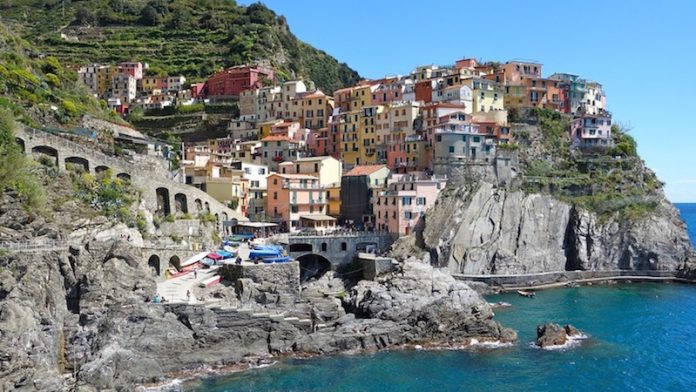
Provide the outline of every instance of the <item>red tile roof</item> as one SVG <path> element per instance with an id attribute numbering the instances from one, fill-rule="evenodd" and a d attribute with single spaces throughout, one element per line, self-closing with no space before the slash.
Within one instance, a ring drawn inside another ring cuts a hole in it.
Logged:
<path id="1" fill-rule="evenodd" d="M 360 165 L 362 166 L 357 166 L 352 169 L 343 176 L 367 176 L 387 166 L 383 165 Z"/>

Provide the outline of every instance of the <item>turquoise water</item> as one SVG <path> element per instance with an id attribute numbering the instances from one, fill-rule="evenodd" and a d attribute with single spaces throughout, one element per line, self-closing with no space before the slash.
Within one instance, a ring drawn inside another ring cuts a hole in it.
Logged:
<path id="1" fill-rule="evenodd" d="M 696 286 L 672 284 L 631 284 L 616 286 L 602 286 L 542 291 L 532 300 L 512 294 L 489 296 L 491 302 L 504 301 L 513 304 L 511 308 L 497 309 L 496 320 L 518 331 L 519 341 L 515 346 L 488 350 L 426 352 L 422 351 L 400 351 L 350 356 L 344 355 L 304 360 L 285 360 L 272 367 L 223 377 L 205 379 L 190 390 L 215 392 L 226 391 L 455 391 L 503 390 L 507 391 L 608 390 L 624 391 L 665 390 L 675 391 L 696 390 Z M 562 351 L 544 351 L 532 347 L 536 325 L 549 321 L 573 324 L 590 336 L 577 347 Z M 678 205 L 685 219 L 696 229 L 696 205 Z M 692 241 L 696 236 L 691 230 Z"/>

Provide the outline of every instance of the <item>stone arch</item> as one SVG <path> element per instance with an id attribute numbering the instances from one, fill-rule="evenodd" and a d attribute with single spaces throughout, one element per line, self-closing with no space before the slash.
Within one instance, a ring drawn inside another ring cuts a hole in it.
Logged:
<path id="1" fill-rule="evenodd" d="M 210 213 L 210 208 L 209 203 L 207 200 L 204 204 L 205 210 L 205 212 Z"/>
<path id="2" fill-rule="evenodd" d="M 357 244 L 356 243 L 356 248 L 355 250 L 359 252 L 364 252 L 373 253 L 377 251 L 379 247 L 378 243 L 374 242 L 361 242 Z"/>
<path id="3" fill-rule="evenodd" d="M 188 211 L 187 196 L 183 193 L 178 193 L 174 195 L 175 205 L 176 212 L 180 212 L 185 214 L 189 212 Z"/>
<path id="4" fill-rule="evenodd" d="M 58 152 L 55 148 L 48 146 L 39 145 L 32 148 L 32 154 L 37 161 L 42 156 L 46 156 L 54 158 L 54 162 L 56 167 L 60 166 L 59 165 L 59 157 Z"/>
<path id="5" fill-rule="evenodd" d="M 341 242 L 340 246 L 340 250 L 343 251 L 347 251 L 347 242 L 343 241 L 345 242 Z"/>
<path id="6" fill-rule="evenodd" d="M 229 216 L 228 215 L 226 212 L 222 212 L 221 215 L 223 223 L 224 222 L 229 220 Z"/>
<path id="7" fill-rule="evenodd" d="M 105 172 L 106 172 L 111 169 L 107 166 L 103 165 L 100 165 L 95 167 L 95 173 L 98 174 Z"/>
<path id="8" fill-rule="evenodd" d="M 293 244 L 289 244 L 289 252 L 312 252 L 313 248 L 312 244 L 306 243 L 297 243 Z"/>
<path id="9" fill-rule="evenodd" d="M 84 172 L 87 173 L 89 172 L 89 161 L 86 159 L 82 157 L 74 156 L 70 156 L 72 157 L 66 157 L 65 159 L 66 169 L 68 166 L 68 164 L 75 165 L 81 167 Z"/>
<path id="10" fill-rule="evenodd" d="M 310 253 L 296 258 L 300 265 L 300 279 L 302 283 L 313 278 L 319 278 L 327 272 L 331 270 L 331 262 L 326 258 L 320 255 L 314 253 Z"/>
<path id="11" fill-rule="evenodd" d="M 157 213 L 165 215 L 170 215 L 171 213 L 169 193 L 168 189 L 164 187 L 156 188 L 157 209 Z"/>
<path id="12" fill-rule="evenodd" d="M 219 215 L 220 214 L 216 213 L 214 214 L 216 223 L 220 223 Z"/>
<path id="13" fill-rule="evenodd" d="M 177 271 L 181 271 L 181 262 L 180 258 L 176 255 L 173 255 L 169 260 L 169 265 L 170 267 L 174 267 Z"/>
<path id="14" fill-rule="evenodd" d="M 15 139 L 17 144 L 20 146 L 22 152 L 24 153 L 26 152 L 26 148 L 24 139 L 17 137 Z"/>
<path id="15" fill-rule="evenodd" d="M 203 207 L 201 199 L 196 198 L 194 202 L 197 212 L 201 212 L 203 209 Z"/>
<path id="16" fill-rule="evenodd" d="M 127 173 L 118 173 L 116 177 L 124 181 L 131 181 L 131 175 Z"/>
<path id="17" fill-rule="evenodd" d="M 158 255 L 151 255 L 149 259 L 148 260 L 148 266 L 154 271 L 156 276 L 160 276 L 160 259 Z"/>
<path id="18" fill-rule="evenodd" d="M 326 252 L 328 250 L 328 246 L 326 242 L 322 242 L 321 245 L 321 250 L 322 252 Z"/>

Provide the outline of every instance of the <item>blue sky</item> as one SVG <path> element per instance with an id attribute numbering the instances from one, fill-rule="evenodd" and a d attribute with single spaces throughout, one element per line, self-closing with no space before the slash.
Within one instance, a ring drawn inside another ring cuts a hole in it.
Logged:
<path id="1" fill-rule="evenodd" d="M 351 0 L 347 1 L 293 0 L 265 0 L 264 4 L 286 17 L 292 31 L 297 37 L 345 62 L 363 76 L 370 78 L 409 73 L 415 66 L 423 64 L 450 64 L 462 57 L 474 57 L 484 60 L 530 59 L 542 62 L 544 76 L 557 72 L 573 73 L 602 83 L 607 94 L 607 102 L 616 122 L 630 126 L 632 135 L 637 139 L 641 156 L 667 185 L 666 193 L 673 202 L 696 202 L 696 138 L 692 138 L 696 111 L 696 24 L 696 1 L 631 2 L 627 1 L 502 1 L 493 2 L 458 0 L 421 1 Z"/>

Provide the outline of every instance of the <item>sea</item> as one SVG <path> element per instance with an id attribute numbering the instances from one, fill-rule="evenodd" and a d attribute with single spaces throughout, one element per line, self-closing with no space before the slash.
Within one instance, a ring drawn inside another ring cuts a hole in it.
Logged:
<path id="1" fill-rule="evenodd" d="M 268 367 L 225 376 L 205 378 L 188 385 L 186 390 L 215 392 L 236 391 L 493 391 L 696 391 L 696 285 L 652 283 L 609 285 L 539 291 L 534 299 L 508 294 L 487 296 L 489 302 L 508 302 L 512 307 L 496 309 L 495 319 L 518 332 L 518 342 L 510 346 L 441 351 L 389 351 L 367 354 L 343 355 L 306 359 L 286 359 Z M 542 350 L 533 346 L 537 325 L 547 322 L 574 325 L 587 335 L 586 339 L 576 341 L 572 346 L 555 350 Z M 687 224 L 692 242 L 696 242 L 696 204 L 676 204 Z"/>

